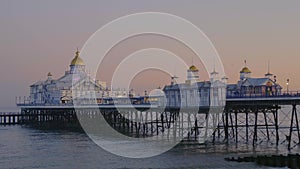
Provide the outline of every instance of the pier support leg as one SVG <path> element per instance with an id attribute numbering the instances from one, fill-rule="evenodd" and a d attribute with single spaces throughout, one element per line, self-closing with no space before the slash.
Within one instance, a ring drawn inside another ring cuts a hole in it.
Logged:
<path id="1" fill-rule="evenodd" d="M 294 118 L 296 122 L 296 128 L 298 136 L 298 144 L 300 141 L 300 137 L 299 124 L 297 114 L 296 104 L 293 104 L 292 107 L 292 115 L 290 125 L 290 130 L 288 140 L 288 150 L 292 149 L 291 148 L 292 133 L 294 129 L 295 125 L 294 127 Z"/>
<path id="2" fill-rule="evenodd" d="M 228 127 L 229 123 L 228 120 L 229 122 L 228 113 L 226 110 L 224 114 L 225 116 L 225 122 L 224 126 L 225 132 L 225 138 L 228 144 L 229 139 L 228 141 L 229 138 L 228 133 L 229 135 L 228 131 Z"/>
<path id="3" fill-rule="evenodd" d="M 156 123 L 156 133 L 158 136 L 159 132 L 159 125 L 158 112 L 156 112 L 156 121 L 155 119 Z"/>
<path id="4" fill-rule="evenodd" d="M 278 128 L 279 130 L 278 121 L 278 105 L 276 105 L 276 108 L 274 112 L 273 113 L 275 125 L 276 137 L 276 144 L 278 147 L 279 139 L 279 133 Z"/>
<path id="5" fill-rule="evenodd" d="M 231 127 L 233 138 L 235 138 L 235 136 L 234 125 L 232 117 L 232 112 L 229 112 L 230 121 L 231 125 Z"/>
<path id="6" fill-rule="evenodd" d="M 164 132 L 164 113 L 161 113 L 161 122 L 162 132 Z"/>
<path id="7" fill-rule="evenodd" d="M 253 113 L 255 113 L 255 119 L 254 130 L 253 141 L 253 145 L 254 147 L 257 140 L 257 126 L 258 114 L 258 110 L 257 110 Z"/>
<path id="8" fill-rule="evenodd" d="M 246 123 L 245 121 L 246 125 L 246 140 L 247 144 L 249 140 L 249 135 L 248 137 L 249 133 L 249 121 L 248 117 L 249 119 L 248 115 L 248 111 L 246 108 L 245 112 L 246 118 Z"/>
<path id="9" fill-rule="evenodd" d="M 265 124 L 267 135 L 267 140 L 270 140 L 269 133 L 268 123 L 267 118 L 267 114 L 265 110 L 263 110 L 263 112 Z"/>
<path id="10" fill-rule="evenodd" d="M 239 112 L 235 111 L 235 140 L 237 144 L 238 142 L 238 113 Z"/>

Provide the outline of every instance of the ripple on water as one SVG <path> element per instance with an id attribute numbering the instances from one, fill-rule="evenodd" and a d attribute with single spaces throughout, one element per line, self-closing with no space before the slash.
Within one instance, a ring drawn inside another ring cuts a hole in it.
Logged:
<path id="1" fill-rule="evenodd" d="M 230 153 L 229 148 L 223 145 L 210 145 L 206 147 L 196 146 L 179 146 L 165 153 L 158 156 L 144 159 L 132 159 L 120 157 L 109 153 L 95 145 L 85 134 L 76 132 L 60 131 L 47 131 L 15 125 L 16 126 L 0 126 L 1 133 L 0 140 L 0 168 L 74 168 L 103 168 L 107 169 L 118 168 L 162 168 L 166 169 L 175 168 L 216 168 L 220 169 L 225 168 L 233 169 L 240 168 L 266 168 L 264 167 L 260 167 L 253 163 L 238 163 L 228 162 L 224 160 L 224 157 L 238 155 L 235 153 Z M 252 152 L 247 150 L 247 146 L 242 149 L 239 154 L 248 154 Z M 116 145 L 124 143 L 122 141 L 110 142 Z M 235 151 L 233 147 L 231 151 Z"/>

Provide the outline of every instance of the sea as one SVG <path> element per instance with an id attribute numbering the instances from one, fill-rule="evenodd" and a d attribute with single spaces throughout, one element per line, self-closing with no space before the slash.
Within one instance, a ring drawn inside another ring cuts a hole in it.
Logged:
<path id="1" fill-rule="evenodd" d="M 262 144 L 254 149 L 251 145 L 245 144 L 244 145 L 228 144 L 186 145 L 179 145 L 160 155 L 148 158 L 135 159 L 118 156 L 106 151 L 97 145 L 83 132 L 65 129 L 39 128 L 39 127 L 20 125 L 2 125 L 0 128 L 0 169 L 29 169 L 33 168 L 38 169 L 87 169 L 91 168 L 108 169 L 198 169 L 235 169 L 270 168 L 272 167 L 260 166 L 255 163 L 242 163 L 225 161 L 224 158 L 229 157 L 247 156 L 261 154 L 276 154 L 287 153 L 286 146 L 284 145 L 275 148 L 269 144 Z M 122 144 L 122 140 L 111 144 L 118 144 Z M 142 149 L 142 145 L 131 145 Z"/>

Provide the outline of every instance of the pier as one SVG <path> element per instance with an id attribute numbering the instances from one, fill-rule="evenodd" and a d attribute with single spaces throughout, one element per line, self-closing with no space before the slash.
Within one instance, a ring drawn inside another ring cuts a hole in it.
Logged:
<path id="1" fill-rule="evenodd" d="M 189 111 L 184 117 L 179 115 L 181 109 L 168 107 L 163 110 L 157 105 L 143 104 L 138 104 L 134 105 L 134 110 L 127 105 L 112 105 L 108 104 L 104 105 L 86 105 L 80 108 L 78 115 L 75 110 L 72 104 L 56 105 L 32 105 L 23 103 L 18 105 L 21 109 L 21 113 L 0 113 L 0 124 L 5 125 L 22 124 L 20 125 L 33 124 L 40 124 L 48 122 L 65 123 L 79 123 L 80 118 L 92 118 L 96 119 L 101 116 L 115 129 L 119 131 L 135 137 L 144 137 L 156 135 L 169 129 L 171 125 L 176 125 L 178 129 L 178 134 L 182 134 L 179 127 L 184 125 L 192 126 L 188 134 L 186 140 L 197 140 L 201 128 L 205 127 L 205 119 L 207 118 L 208 108 L 200 108 L 198 112 Z M 212 142 L 238 143 L 239 142 L 250 143 L 254 146 L 264 142 L 270 142 L 275 145 L 283 144 L 287 144 L 287 148 L 291 149 L 297 146 L 300 141 L 299 118 L 299 112 L 297 109 L 300 104 L 300 94 L 292 94 L 286 95 L 259 97 L 227 97 L 225 108 L 220 121 L 211 138 Z M 282 106 L 289 107 L 289 113 L 285 114 L 280 111 Z M 290 123 L 282 124 L 279 119 L 284 119 Z M 191 117 L 195 117 L 199 117 L 193 121 Z"/>
<path id="2" fill-rule="evenodd" d="M 126 135 L 134 137 L 147 137 L 162 134 L 168 138 L 186 135 L 185 140 L 197 141 L 203 135 L 208 135 L 203 129 L 208 129 L 208 121 L 211 116 L 208 111 L 219 106 L 225 109 L 219 113 L 214 118 L 213 134 L 206 141 L 234 144 L 242 143 L 251 144 L 254 148 L 257 144 L 270 143 L 275 145 L 286 144 L 289 150 L 297 146 L 300 142 L 300 135 L 298 113 L 297 108 L 300 104 L 300 92 L 282 91 L 283 87 L 277 83 L 277 76 L 273 76 L 269 69 L 264 77 L 251 77 L 251 70 L 247 67 L 246 63 L 240 72 L 240 78 L 237 83 L 227 84 L 227 77 L 218 78 L 218 72 L 212 71 L 209 81 L 200 81 L 198 68 L 192 64 L 187 70 L 187 77 L 185 83 L 176 83 L 176 76 L 172 77 L 170 85 L 165 85 L 155 97 L 149 96 L 146 90 L 144 96 L 135 96 L 133 91 L 108 90 L 105 83 L 90 77 L 85 70 L 85 63 L 80 57 L 80 52 L 77 50 L 70 64 L 70 68 L 61 78 L 53 79 L 49 71 L 46 81 L 38 81 L 30 86 L 30 95 L 22 101 L 22 97 L 16 97 L 16 104 L 21 109 L 20 113 L 2 113 L 0 124 L 6 125 L 13 124 L 43 124 L 47 123 L 64 124 L 73 123 L 82 126 L 82 119 L 99 126 L 99 121 L 103 119 L 116 130 Z M 75 99 L 80 106 L 73 106 Z M 76 79 L 75 85 L 71 82 Z M 225 99 L 226 103 L 224 108 Z"/>
<path id="3" fill-rule="evenodd" d="M 251 136 L 252 144 L 254 145 L 258 142 L 258 138 L 261 141 L 265 140 L 270 141 L 270 140 L 274 141 L 277 146 L 280 142 L 280 132 L 284 134 L 286 138 L 281 138 L 283 141 L 288 143 L 288 149 L 291 149 L 292 142 L 299 145 L 300 141 L 299 118 L 298 119 L 299 112 L 297 108 L 300 104 L 300 96 L 297 91 L 295 94 L 285 94 L 277 96 L 259 97 L 227 97 L 224 113 L 223 126 L 226 140 L 229 140 L 229 136 L 237 142 L 240 137 L 244 138 L 248 144 L 249 140 L 250 135 Z M 289 107 L 289 113 L 285 114 L 279 111 L 283 106 Z M 282 124 L 282 118 L 290 122 L 287 124 Z M 245 134 L 243 136 L 239 136 L 239 132 L 243 129 Z M 260 137 L 258 136 L 260 133 Z"/>

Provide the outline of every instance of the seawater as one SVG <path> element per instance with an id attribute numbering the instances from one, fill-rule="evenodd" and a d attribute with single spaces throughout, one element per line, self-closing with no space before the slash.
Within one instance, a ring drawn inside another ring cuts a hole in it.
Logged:
<path id="1" fill-rule="evenodd" d="M 83 168 L 116 169 L 166 169 L 185 168 L 194 169 L 198 168 L 207 169 L 236 169 L 241 168 L 245 169 L 258 168 L 269 168 L 271 167 L 259 166 L 254 163 L 243 163 L 229 162 L 224 160 L 225 157 L 240 156 L 246 156 L 258 154 L 288 154 L 286 143 L 282 143 L 282 139 L 287 132 L 280 133 L 281 142 L 277 148 L 274 144 L 274 140 L 272 143 L 264 142 L 253 148 L 250 141 L 248 144 L 242 143 L 237 144 L 233 143 L 228 144 L 220 143 L 204 145 L 183 144 L 179 145 L 165 153 L 154 157 L 142 159 L 133 159 L 117 156 L 104 150 L 93 142 L 85 133 L 71 130 L 53 129 L 44 129 L 33 127 L 16 125 L 10 126 L 0 126 L 0 169 L 6 169 L 10 168 L 21 169 L 33 168 L 42 169 L 65 169 L 70 168 L 79 169 Z M 284 106 L 280 113 L 280 123 L 285 126 L 289 126 L 289 119 L 284 117 L 290 113 L 290 108 Z M 7 108 L 2 112 L 14 112 L 18 111 L 17 109 Z M 125 142 L 119 141 L 110 144 L 116 144 L 116 148 L 120 144 L 129 144 Z M 300 149 L 294 148 L 291 153 L 299 153 Z M 143 148 L 138 145 L 131 145 L 139 148 Z"/>
<path id="2" fill-rule="evenodd" d="M 13 126 L 0 126 L 0 168 L 4 169 L 9 168 L 23 169 L 32 168 L 58 169 L 79 168 L 121 169 L 137 169 L 141 168 L 146 169 L 164 169 L 187 168 L 192 169 L 196 168 L 211 169 L 226 169 L 230 168 L 234 169 L 241 168 L 247 169 L 256 168 L 268 168 L 263 166 L 259 166 L 254 163 L 244 163 L 228 162 L 223 159 L 226 157 L 254 154 L 257 153 L 280 153 L 280 150 L 268 147 L 263 145 L 258 150 L 254 150 L 250 145 L 241 146 L 218 144 L 220 145 L 209 145 L 204 147 L 198 146 L 193 146 L 181 145 L 176 147 L 161 155 L 149 158 L 141 159 L 133 159 L 117 156 L 106 151 L 94 144 L 85 133 L 81 132 L 65 130 L 44 130 L 33 127 L 15 125 Z M 123 144 L 119 140 L 116 144 Z"/>

